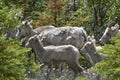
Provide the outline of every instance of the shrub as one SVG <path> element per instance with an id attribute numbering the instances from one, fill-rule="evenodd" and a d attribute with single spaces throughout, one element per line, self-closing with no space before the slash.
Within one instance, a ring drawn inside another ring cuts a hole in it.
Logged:
<path id="1" fill-rule="evenodd" d="M 25 48 L 19 46 L 19 42 L 11 39 L 9 40 L 4 40 L 4 39 L 1 35 L 0 38 L 0 80 L 10 80 L 8 79 L 17 80 L 15 79 L 20 80 L 25 76 L 26 67 L 27 69 L 28 61 L 27 63 L 28 59 L 26 53 L 27 51 L 28 53 L 29 49 L 25 49 Z"/>
<path id="2" fill-rule="evenodd" d="M 112 44 L 107 44 L 105 45 L 103 50 L 101 52 L 109 55 L 109 57 L 104 60 L 96 65 L 95 67 L 100 74 L 103 75 L 106 80 L 120 80 L 120 32 L 116 37 L 112 38 L 111 41 Z"/>

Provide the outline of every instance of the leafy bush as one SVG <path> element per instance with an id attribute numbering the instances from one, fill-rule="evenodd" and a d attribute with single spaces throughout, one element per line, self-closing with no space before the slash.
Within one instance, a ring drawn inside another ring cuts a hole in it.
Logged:
<path id="1" fill-rule="evenodd" d="M 29 67 L 27 66 L 31 65 L 32 67 L 32 62 L 29 63 L 28 60 L 30 58 L 28 58 L 26 53 L 30 50 L 28 49 L 26 49 L 20 46 L 18 41 L 10 39 L 11 40 L 5 40 L 3 36 L 4 33 L 9 30 L 17 26 L 19 23 L 20 22 L 15 16 L 20 10 L 21 9 L 16 9 L 14 8 L 10 9 L 9 7 L 5 6 L 2 0 L 0 0 L 0 80 L 23 80 L 25 76 L 26 71 L 29 70 Z"/>
<path id="2" fill-rule="evenodd" d="M 26 53 L 27 51 L 28 53 L 29 49 L 25 49 L 25 48 L 19 46 L 19 42 L 11 39 L 9 40 L 4 40 L 4 39 L 1 35 L 0 37 L 0 80 L 10 80 L 8 79 L 17 80 L 15 79 L 19 80 L 23 80 L 22 79 L 25 75 L 26 68 L 28 64 L 27 60 L 28 62 L 28 59 Z"/>
<path id="3" fill-rule="evenodd" d="M 103 50 L 101 52 L 109 55 L 108 58 L 107 58 L 101 62 L 96 65 L 95 67 L 100 74 L 103 75 L 106 80 L 120 80 L 120 32 L 117 36 L 112 39 L 111 38 L 111 43 L 113 44 L 107 44 L 105 45 Z"/>

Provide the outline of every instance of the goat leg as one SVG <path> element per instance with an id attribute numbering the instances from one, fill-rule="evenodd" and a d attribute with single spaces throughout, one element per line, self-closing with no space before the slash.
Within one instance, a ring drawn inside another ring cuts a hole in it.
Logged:
<path id="1" fill-rule="evenodd" d="M 48 63 L 46 64 L 47 66 L 47 70 L 45 74 L 45 78 L 46 80 L 50 80 L 50 76 L 49 78 L 50 73 L 52 70 L 52 63 Z M 44 65 L 44 64 L 43 63 L 43 65 Z"/>

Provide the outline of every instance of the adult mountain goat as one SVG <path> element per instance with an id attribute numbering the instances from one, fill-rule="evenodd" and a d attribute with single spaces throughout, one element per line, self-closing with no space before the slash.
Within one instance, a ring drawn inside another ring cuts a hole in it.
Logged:
<path id="1" fill-rule="evenodd" d="M 39 33 L 39 38 L 44 46 L 51 45 L 56 45 L 54 46 L 63 45 L 72 45 L 76 47 L 80 50 L 87 40 L 87 36 L 86 31 L 82 28 L 84 27 L 75 27 L 65 26 L 67 27 L 52 28 L 45 30 Z M 17 33 L 16 36 L 19 40 L 19 38 L 30 36 L 29 37 L 34 35 L 37 34 L 34 30 L 35 29 L 32 29 L 30 24 L 28 24 L 30 23 L 26 21 L 26 22 L 22 24 L 19 28 Z M 92 57 L 88 54 L 89 55 L 85 55 L 83 54 L 85 58 L 88 56 Z M 87 57 L 88 61 L 91 61 L 89 60 L 93 58 L 90 58 L 88 59 Z M 95 64 L 96 63 L 94 62 L 90 64 L 94 64 L 93 63 Z"/>
<path id="2" fill-rule="evenodd" d="M 32 25 L 27 21 L 25 22 L 18 28 L 18 32 L 16 34 L 16 38 L 20 39 L 21 38 L 28 36 L 30 36 L 30 37 L 38 33 L 39 34 L 39 38 L 41 39 L 44 46 L 49 45 L 60 45 L 71 44 L 75 46 L 80 49 L 84 44 L 85 43 L 87 39 L 87 35 L 85 29 L 84 31 L 83 27 L 72 27 L 68 26 L 56 28 L 52 27 L 47 28 L 47 29 L 45 28 L 44 30 L 38 31 L 34 29 L 32 29 Z"/>
<path id="3" fill-rule="evenodd" d="M 35 34 L 38 34 L 41 33 L 42 31 L 49 30 L 49 29 L 52 29 L 55 28 L 54 26 L 40 26 L 40 27 L 34 29 L 32 28 L 32 26 L 31 26 L 31 22 L 25 21 L 22 22 L 22 24 L 19 27 L 18 26 L 15 28 L 8 31 L 5 33 L 5 37 L 6 39 L 13 38 L 13 39 L 18 39 L 21 40 L 23 38 L 29 35 L 27 35 L 28 34 L 31 35 L 31 36 Z M 25 33 L 28 30 L 28 31 L 32 29 L 33 29 L 32 33 L 27 32 L 27 34 Z M 25 30 L 20 31 L 22 28 L 25 29 Z M 26 27 L 28 23 L 29 24 L 29 27 Z M 24 35 L 20 35 L 20 33 L 24 34 Z M 24 28 L 25 26 L 26 28 Z M 19 36 L 17 36 L 19 34 Z M 28 29 L 26 30 L 26 29 Z M 21 32 L 19 33 L 19 32 Z M 30 37 L 30 36 L 29 37 Z"/>
<path id="4" fill-rule="evenodd" d="M 70 69 L 71 68 L 74 72 L 74 78 L 76 77 L 77 73 L 83 71 L 83 69 L 79 64 L 79 59 L 80 55 L 79 50 L 75 47 L 71 45 L 67 45 L 55 46 L 51 45 L 53 46 L 49 46 L 43 47 L 43 46 L 39 38 L 40 37 L 36 35 L 34 36 L 29 38 L 28 42 L 26 43 L 26 47 L 31 47 L 33 50 L 34 48 L 34 50 L 37 55 L 39 59 L 39 61 L 40 61 L 46 65 L 47 65 L 50 69 L 54 61 L 56 62 L 57 61 L 61 61 L 61 62 L 63 61 L 67 63 Z"/>

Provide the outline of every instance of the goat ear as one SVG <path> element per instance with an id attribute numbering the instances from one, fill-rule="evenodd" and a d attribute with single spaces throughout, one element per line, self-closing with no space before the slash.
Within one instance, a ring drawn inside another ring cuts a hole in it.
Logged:
<path id="1" fill-rule="evenodd" d="M 27 23 L 30 25 L 31 25 L 33 21 L 32 19 L 30 22 Z"/>
<path id="2" fill-rule="evenodd" d="M 92 34 L 91 41 L 95 43 L 96 41 L 94 37 L 94 34 L 93 36 Z"/>
<path id="3" fill-rule="evenodd" d="M 94 35 L 92 35 L 91 38 L 94 39 Z"/>
<path id="4" fill-rule="evenodd" d="M 119 29 L 119 24 L 117 22 L 114 27 L 116 27 L 116 29 Z"/>
<path id="5" fill-rule="evenodd" d="M 87 37 L 87 41 L 90 41 L 91 43 L 92 38 L 93 37 L 89 36 Z"/>
<path id="6" fill-rule="evenodd" d="M 41 43 L 44 39 L 42 39 L 44 38 L 40 39 Z"/>
<path id="7" fill-rule="evenodd" d="M 96 40 L 94 39 L 93 38 L 92 43 L 95 45 L 96 44 Z"/>
<path id="8" fill-rule="evenodd" d="M 87 39 L 87 41 L 90 41 L 90 36 L 88 36 Z"/>
<path id="9" fill-rule="evenodd" d="M 22 24 L 25 24 L 25 21 L 22 21 Z"/>
<path id="10" fill-rule="evenodd" d="M 23 26 L 24 25 L 27 25 L 28 23 L 28 21 L 22 21 Z"/>
<path id="11" fill-rule="evenodd" d="M 31 20 L 31 21 L 27 23 L 31 29 L 33 29 L 32 24 L 33 20 Z"/>

